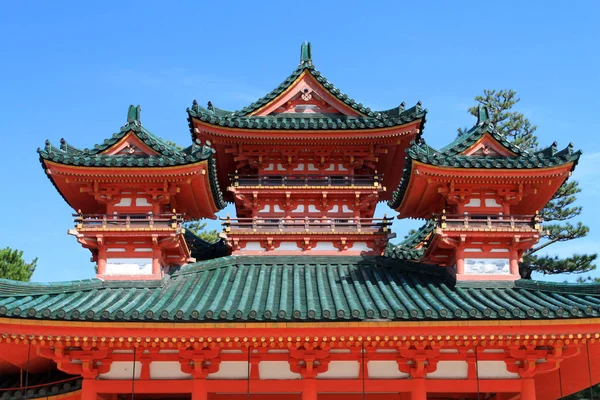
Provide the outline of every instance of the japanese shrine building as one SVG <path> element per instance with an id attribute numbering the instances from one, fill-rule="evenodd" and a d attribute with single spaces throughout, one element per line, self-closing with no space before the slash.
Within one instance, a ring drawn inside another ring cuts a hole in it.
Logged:
<path id="1" fill-rule="evenodd" d="M 194 103 L 187 111 L 192 143 L 183 149 L 160 138 L 142 126 L 140 107 L 129 106 L 126 125 L 102 143 L 82 150 L 61 139 L 59 147 L 48 142 L 38 151 L 44 174 L 74 211 L 75 223 L 69 233 L 90 252 L 97 269 L 96 279 L 42 284 L 0 280 L 0 400 L 25 398 L 106 399 L 332 399 L 558 399 L 600 382 L 600 286 L 595 284 L 559 284 L 520 279 L 519 260 L 544 234 L 538 213 L 575 169 L 581 154 L 570 145 L 560 150 L 555 143 L 540 151 L 525 150 L 506 141 L 491 124 L 487 108 L 480 108 L 476 125 L 440 151 L 424 141 L 426 111 L 420 103 L 377 112 L 358 103 L 331 84 L 313 65 L 311 45 L 302 46 L 299 66 L 275 90 L 237 112 Z M 185 229 L 184 222 L 213 217 L 229 203 L 235 204 L 236 216 L 223 218 L 222 241 L 210 244 Z M 423 227 L 396 244 L 390 223 L 394 217 L 423 219 Z M 385 200 L 395 214 L 375 219 L 376 204 Z"/>

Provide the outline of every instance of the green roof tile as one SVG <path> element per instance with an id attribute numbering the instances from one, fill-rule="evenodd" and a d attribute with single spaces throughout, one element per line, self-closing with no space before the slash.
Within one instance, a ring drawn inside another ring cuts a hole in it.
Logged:
<path id="1" fill-rule="evenodd" d="M 461 169 L 527 169 L 544 168 L 573 163 L 572 170 L 576 166 L 582 153 L 581 151 L 573 151 L 573 145 L 569 144 L 565 149 L 557 152 L 556 143 L 545 149 L 538 151 L 527 151 L 513 145 L 497 132 L 493 126 L 485 121 L 479 123 L 452 143 L 439 151 L 427 145 L 421 137 L 417 142 L 413 141 L 407 150 L 407 154 L 402 177 L 397 189 L 393 192 L 392 198 L 387 204 L 394 209 L 399 207 L 406 192 L 412 173 L 412 162 L 416 161 L 430 165 Z M 475 143 L 486 133 L 490 135 L 507 149 L 516 154 L 515 156 L 497 156 L 461 155 L 461 153 Z"/>
<path id="2" fill-rule="evenodd" d="M 206 108 L 202 107 L 194 100 L 192 107 L 187 109 L 191 129 L 193 128 L 191 119 L 196 118 L 204 122 L 215 126 L 267 130 L 301 130 L 330 129 L 370 129 L 396 126 L 422 119 L 421 129 L 425 121 L 426 110 L 422 108 L 420 102 L 413 107 L 405 110 L 403 102 L 399 107 L 383 111 L 373 111 L 352 99 L 329 82 L 314 66 L 312 62 L 312 53 L 310 43 L 306 43 L 302 45 L 300 64 L 279 86 L 261 98 L 240 110 L 234 111 L 228 111 L 216 108 L 209 101 Z M 362 115 L 357 117 L 352 117 L 340 114 L 281 114 L 262 117 L 249 115 L 276 98 L 291 86 L 294 81 L 304 72 L 309 73 L 334 97 Z"/>
<path id="3" fill-rule="evenodd" d="M 501 282 L 460 282 L 456 286 L 444 268 L 383 257 L 293 257 L 253 257 L 229 256 L 188 265 L 156 282 L 132 281 L 107 281 L 93 280 L 46 285 L 0 280 L 0 316 L 36 320 L 105 321 L 174 321 L 178 322 L 213 321 L 332 321 L 384 319 L 388 320 L 493 319 L 542 319 L 600 317 L 600 284 L 575 285 L 546 283 L 531 281 Z"/>
<path id="4" fill-rule="evenodd" d="M 67 165 L 104 168 L 102 167 L 110 167 L 135 168 L 161 166 L 165 167 L 186 165 L 207 160 L 210 186 L 214 201 L 218 209 L 223 209 L 226 205 L 220 188 L 217 179 L 216 163 L 214 154 L 215 150 L 211 148 L 209 143 L 202 144 L 195 140 L 193 144 L 185 149 L 181 149 L 165 141 L 152 133 L 142 126 L 140 119 L 140 107 L 129 106 L 127 123 L 121 127 L 120 132 L 114 134 L 102 143 L 94 145 L 92 149 L 78 149 L 70 145 L 62 138 L 60 147 L 55 147 L 47 140 L 44 149 L 37 148 L 43 168 L 45 160 Z M 131 132 L 134 133 L 143 143 L 159 154 L 156 155 L 106 155 L 101 153 L 117 143 Z"/>

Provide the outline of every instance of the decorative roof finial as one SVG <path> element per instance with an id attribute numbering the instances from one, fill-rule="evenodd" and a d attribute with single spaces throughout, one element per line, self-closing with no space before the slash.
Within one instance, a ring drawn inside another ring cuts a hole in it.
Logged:
<path id="1" fill-rule="evenodd" d="M 128 123 L 133 122 L 137 122 L 141 124 L 140 113 L 141 115 L 141 107 L 139 104 L 136 108 L 132 105 L 130 105 L 128 111 L 127 121 Z"/>
<path id="2" fill-rule="evenodd" d="M 301 44 L 301 52 L 300 65 L 309 64 L 307 65 L 312 65 L 312 58 L 311 43 L 307 41 Z"/>
<path id="3" fill-rule="evenodd" d="M 481 125 L 490 119 L 488 107 L 481 105 L 479 105 L 478 110 L 478 116 L 477 125 Z"/>

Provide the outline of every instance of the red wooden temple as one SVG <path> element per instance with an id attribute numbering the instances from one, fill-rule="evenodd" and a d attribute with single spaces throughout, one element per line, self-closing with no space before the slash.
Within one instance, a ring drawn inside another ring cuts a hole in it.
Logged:
<path id="1" fill-rule="evenodd" d="M 298 68 L 272 92 L 237 112 L 194 103 L 187 111 L 193 144 L 183 149 L 159 138 L 142 126 L 139 107 L 130 106 L 126 125 L 101 144 L 82 150 L 63 141 L 56 147 L 48 142 L 38 151 L 45 174 L 74 211 L 75 227 L 69 231 L 91 253 L 98 277 L 84 281 L 39 284 L 0 281 L 0 399 L 64 398 L 77 400 L 158 399 L 303 399 L 414 399 L 558 399 L 600 382 L 600 286 L 595 284 L 561 284 L 519 279 L 519 260 L 544 234 L 538 213 L 574 170 L 581 153 L 569 146 L 559 151 L 556 144 L 539 151 L 524 150 L 506 141 L 491 124 L 487 109 L 481 107 L 476 124 L 444 149 L 433 149 L 423 139 L 426 110 L 419 104 L 374 112 L 338 90 L 313 67 L 310 43 L 304 43 Z M 214 217 L 228 202 L 235 204 L 236 216 L 223 218 L 222 241 L 209 244 L 185 229 L 185 221 Z M 424 219 L 423 227 L 397 244 L 390 244 L 392 217 Z M 385 200 L 396 215 L 374 219 L 376 204 Z"/>

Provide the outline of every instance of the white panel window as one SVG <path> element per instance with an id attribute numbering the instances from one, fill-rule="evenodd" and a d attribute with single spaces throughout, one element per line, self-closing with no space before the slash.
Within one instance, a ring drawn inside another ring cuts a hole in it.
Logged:
<path id="1" fill-rule="evenodd" d="M 314 164 L 311 163 L 307 165 L 307 170 L 310 171 L 318 171 L 318 167 L 317 169 Z"/>
<path id="2" fill-rule="evenodd" d="M 152 274 L 152 258 L 106 258 L 106 275 L 148 275 Z"/>
<path id="3" fill-rule="evenodd" d="M 292 170 L 295 171 L 303 171 L 305 166 L 304 165 L 303 163 L 299 163 L 297 167 Z"/>
<path id="4" fill-rule="evenodd" d="M 309 204 L 308 207 L 308 212 L 312 212 L 315 213 L 319 211 L 316 207 L 315 205 L 311 204 Z"/>
<path id="5" fill-rule="evenodd" d="M 275 204 L 273 208 L 273 212 L 284 212 L 284 211 L 279 205 Z"/>
<path id="6" fill-rule="evenodd" d="M 264 167 L 264 171 L 273 171 L 274 169 L 274 165 L 272 162 L 271 164 L 267 164 L 269 165 L 265 168 Z"/>
<path id="7" fill-rule="evenodd" d="M 509 259 L 501 258 L 464 258 L 464 268 L 465 274 L 488 275 L 505 275 L 510 273 L 509 263 Z"/>

